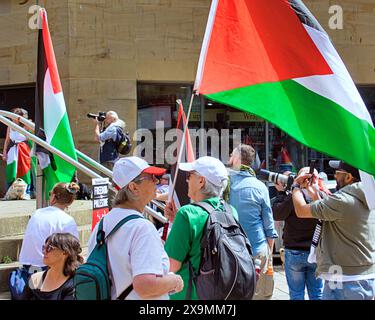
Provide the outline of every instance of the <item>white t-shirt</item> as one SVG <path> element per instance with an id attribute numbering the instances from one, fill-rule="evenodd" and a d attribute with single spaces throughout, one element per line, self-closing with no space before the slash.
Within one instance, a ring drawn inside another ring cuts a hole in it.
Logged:
<path id="1" fill-rule="evenodd" d="M 148 219 L 135 219 L 127 222 L 112 235 L 107 241 L 107 245 L 109 261 L 108 263 L 113 285 L 111 293 L 112 299 L 116 299 L 123 291 L 131 285 L 135 276 L 143 274 L 167 275 L 169 271 L 169 259 L 165 251 L 159 235 L 153 224 Z M 116 224 L 129 215 L 138 215 L 144 217 L 138 211 L 119 208 L 113 208 L 104 218 L 103 228 L 106 235 L 116 226 Z M 88 247 L 89 254 L 93 250 L 96 244 L 96 235 L 99 223 L 98 223 L 90 237 Z M 133 289 L 125 300 L 142 300 Z M 170 295 L 166 294 L 155 299 L 160 300 L 168 300 Z"/>
<path id="2" fill-rule="evenodd" d="M 54 233 L 69 233 L 78 238 L 78 232 L 76 223 L 72 217 L 57 207 L 49 206 L 49 207 L 38 209 L 31 217 L 27 225 L 21 249 L 19 260 L 21 264 L 37 266 L 44 266 L 43 261 L 42 245 L 44 245 L 47 237 Z"/>

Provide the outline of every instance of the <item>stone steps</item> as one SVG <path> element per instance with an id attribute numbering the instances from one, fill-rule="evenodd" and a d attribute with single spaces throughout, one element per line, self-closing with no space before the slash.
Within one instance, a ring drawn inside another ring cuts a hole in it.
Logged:
<path id="1" fill-rule="evenodd" d="M 23 238 L 23 234 L 17 235 L 4 237 L 0 238 L 0 263 L 4 263 L 3 259 L 6 257 L 11 259 L 13 261 L 18 261 L 19 255 L 21 249 Z M 79 238 L 81 245 L 86 246 L 91 233 L 91 224 L 77 226 Z"/>
<path id="2" fill-rule="evenodd" d="M 0 201 L 0 299 L 10 299 L 7 284 L 9 273 L 16 268 L 20 266 L 18 259 L 25 230 L 32 213 L 35 211 L 35 200 L 29 200 L 27 201 Z M 75 220 L 77 224 L 80 242 L 83 249 L 83 253 L 86 254 L 87 250 L 86 246 L 91 233 L 92 213 L 92 201 L 75 201 L 67 211 Z M 5 256 L 13 261 L 10 263 L 2 263 Z"/>

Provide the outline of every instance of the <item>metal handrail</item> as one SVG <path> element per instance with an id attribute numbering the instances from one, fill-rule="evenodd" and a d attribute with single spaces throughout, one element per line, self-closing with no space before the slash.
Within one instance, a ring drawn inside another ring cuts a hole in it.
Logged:
<path id="1" fill-rule="evenodd" d="M 76 149 L 75 149 L 78 158 L 84 162 L 88 164 L 106 176 L 112 179 L 113 173 L 112 175 L 112 171 L 97 162 L 93 159 Z M 4 110 L 0 110 L 0 115 L 10 118 L 14 120 L 17 120 L 24 125 L 28 126 L 30 128 L 34 131 L 35 129 L 35 124 L 31 121 L 25 118 L 10 112 Z"/>
<path id="2" fill-rule="evenodd" d="M 101 176 L 86 167 L 74 159 L 55 148 L 46 142 L 15 123 L 5 118 L 4 116 L 0 115 L 0 120 L 1 122 L 24 135 L 31 140 L 44 148 L 49 151 L 71 164 L 92 178 L 101 178 Z"/>
<path id="3" fill-rule="evenodd" d="M 29 127 L 33 130 L 35 130 L 35 124 L 29 120 L 13 113 L 4 110 L 0 110 L 0 122 L 1 122 L 24 135 L 31 140 L 37 144 L 43 147 L 47 150 L 58 156 L 72 165 L 76 168 L 81 171 L 87 175 L 91 178 L 101 178 L 101 176 L 96 173 L 80 163 L 74 159 L 68 156 L 59 150 L 55 148 L 46 142 L 15 123 L 7 119 L 6 117 L 16 120 L 18 120 L 23 124 Z M 107 176 L 112 179 L 113 175 L 111 171 L 98 163 L 94 160 L 77 150 L 76 149 L 77 155 L 82 160 Z M 162 215 L 148 206 L 146 206 L 144 211 L 163 223 L 165 223 L 169 220 Z M 161 203 L 155 200 L 151 201 L 160 208 L 164 207 Z M 110 186 L 111 190 L 117 192 L 113 186 Z"/>

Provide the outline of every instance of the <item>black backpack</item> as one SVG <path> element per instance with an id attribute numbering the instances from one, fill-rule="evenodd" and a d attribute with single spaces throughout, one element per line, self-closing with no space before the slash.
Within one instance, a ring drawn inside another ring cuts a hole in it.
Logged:
<path id="1" fill-rule="evenodd" d="M 115 142 L 116 148 L 119 154 L 125 155 L 129 153 L 132 147 L 132 143 L 128 132 L 125 133 L 121 127 L 117 126 L 117 134 Z"/>
<path id="2" fill-rule="evenodd" d="M 256 274 L 252 255 L 251 246 L 249 241 L 240 225 L 233 216 L 231 207 L 224 201 L 220 202 L 224 207 L 224 211 L 220 211 L 213 208 L 210 204 L 203 202 L 193 204 L 200 207 L 209 212 L 209 216 L 207 220 L 201 242 L 201 260 L 198 272 L 194 272 L 190 260 L 189 265 L 190 276 L 186 299 L 191 299 L 192 282 L 194 281 L 198 298 L 201 300 L 251 300 L 254 294 L 256 285 Z"/>

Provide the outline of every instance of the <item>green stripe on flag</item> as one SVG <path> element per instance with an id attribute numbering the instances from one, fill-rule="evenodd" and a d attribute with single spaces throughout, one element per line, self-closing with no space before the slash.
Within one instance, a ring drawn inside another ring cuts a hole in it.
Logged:
<path id="1" fill-rule="evenodd" d="M 17 172 L 17 161 L 14 161 L 6 165 L 6 181 L 9 186 L 16 178 Z"/>
<path id="2" fill-rule="evenodd" d="M 283 82 L 267 83 L 206 95 L 211 100 L 231 106 L 256 115 L 274 124 L 301 143 L 320 152 L 345 161 L 350 164 L 371 174 L 375 175 L 375 129 L 366 121 L 359 119 L 336 103 L 313 92 L 291 79 Z"/>
<path id="3" fill-rule="evenodd" d="M 65 113 L 58 126 L 53 136 L 51 143 L 51 145 L 72 158 L 77 160 L 74 144 L 69 124 L 67 113 Z M 73 176 L 75 171 L 75 167 L 64 160 L 57 156 L 54 156 L 57 168 L 56 175 L 58 181 L 63 182 L 71 182 Z"/>
<path id="4" fill-rule="evenodd" d="M 58 178 L 55 171 L 52 169 L 51 165 L 49 165 L 43 169 L 43 174 L 45 178 L 43 180 L 43 188 L 44 198 L 48 201 L 50 197 L 49 193 L 57 183 L 61 182 Z"/>

